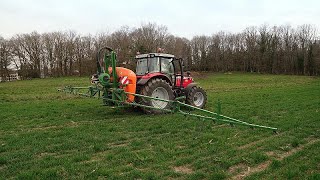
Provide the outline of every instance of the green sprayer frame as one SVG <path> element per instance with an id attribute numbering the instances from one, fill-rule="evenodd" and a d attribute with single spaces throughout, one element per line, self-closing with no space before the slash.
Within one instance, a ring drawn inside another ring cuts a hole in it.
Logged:
<path id="1" fill-rule="evenodd" d="M 72 94 L 84 96 L 86 97 L 102 99 L 104 105 L 115 106 L 131 106 L 145 108 L 155 109 L 163 112 L 170 113 L 177 113 L 181 114 L 185 116 L 189 116 L 204 120 L 209 120 L 214 122 L 218 122 L 227 123 L 231 125 L 241 125 L 248 126 L 252 128 L 258 128 L 272 130 L 276 133 L 277 128 L 249 123 L 233 118 L 226 116 L 221 114 L 221 104 L 219 100 L 217 103 L 217 112 L 213 112 L 203 109 L 192 106 L 184 103 L 185 97 L 180 97 L 173 100 L 168 100 L 152 97 L 146 96 L 139 94 L 131 93 L 124 91 L 124 89 L 119 87 L 119 83 L 117 80 L 118 78 L 116 72 L 116 53 L 110 48 L 106 47 L 101 49 L 98 53 L 97 58 L 97 63 L 99 79 L 99 83 L 93 85 L 88 87 L 77 87 L 67 86 L 59 90 L 59 91 Z M 170 109 L 164 109 L 146 105 L 135 102 L 126 102 L 127 95 L 133 95 L 140 98 L 145 98 L 151 100 L 167 102 L 171 104 Z M 103 54 L 103 59 L 104 65 L 102 65 L 100 60 L 101 56 L 101 52 L 104 50 L 108 52 Z M 108 68 L 113 68 L 110 74 Z M 113 79 L 111 83 L 110 79 Z M 84 93 L 83 90 L 87 90 Z"/>

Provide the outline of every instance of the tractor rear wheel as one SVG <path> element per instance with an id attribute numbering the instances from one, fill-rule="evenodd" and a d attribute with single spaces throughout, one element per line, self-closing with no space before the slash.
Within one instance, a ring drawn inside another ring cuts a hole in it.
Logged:
<path id="1" fill-rule="evenodd" d="M 172 100 L 174 99 L 174 95 L 171 87 L 165 80 L 156 78 L 158 79 L 153 79 L 148 82 L 140 91 L 141 95 L 143 95 L 166 100 Z M 171 105 L 169 102 L 167 102 L 151 99 L 145 98 L 141 98 L 141 103 L 144 105 L 150 106 L 158 109 L 145 108 L 141 108 L 146 112 L 151 113 L 161 113 L 164 112 L 159 109 L 169 109 Z"/>
<path id="2" fill-rule="evenodd" d="M 204 108 L 206 104 L 207 100 L 207 96 L 205 91 L 200 87 L 199 86 L 195 86 L 191 88 L 187 93 L 186 103 L 195 107 L 200 108 Z"/>

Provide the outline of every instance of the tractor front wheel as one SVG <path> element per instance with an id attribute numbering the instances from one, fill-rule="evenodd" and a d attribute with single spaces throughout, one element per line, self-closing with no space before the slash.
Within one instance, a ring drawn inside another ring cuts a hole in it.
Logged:
<path id="1" fill-rule="evenodd" d="M 161 79 L 151 79 L 140 91 L 142 95 L 143 95 L 166 100 L 172 100 L 174 99 L 174 95 L 171 87 L 165 80 Z M 144 111 L 150 113 L 162 113 L 161 109 L 169 109 L 171 105 L 169 102 L 145 98 L 141 98 L 143 104 L 154 108 L 156 109 L 148 108 L 143 108 Z"/>
<path id="2" fill-rule="evenodd" d="M 195 86 L 191 88 L 187 93 L 186 103 L 195 107 L 200 108 L 204 108 L 206 104 L 207 100 L 207 96 L 205 91 L 200 87 L 199 86 Z"/>

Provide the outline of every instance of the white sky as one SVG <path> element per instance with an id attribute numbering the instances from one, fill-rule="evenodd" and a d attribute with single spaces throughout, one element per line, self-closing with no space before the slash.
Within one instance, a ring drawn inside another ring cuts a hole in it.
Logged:
<path id="1" fill-rule="evenodd" d="M 170 33 L 183 37 L 191 38 L 195 35 L 210 35 L 216 32 L 221 31 L 239 32 L 249 26 L 258 26 L 262 24 L 275 25 L 283 25 L 288 24 L 295 26 L 305 24 L 311 24 L 320 29 L 320 0 L 157 0 L 159 1 L 151 0 L 0 0 L 0 35 L 6 38 L 18 33 L 28 33 L 35 30 L 41 33 L 62 30 L 74 30 L 79 33 L 84 34 L 94 34 L 98 32 L 105 31 L 111 32 L 117 30 L 122 26 L 137 27 L 144 23 L 149 22 L 167 26 Z"/>

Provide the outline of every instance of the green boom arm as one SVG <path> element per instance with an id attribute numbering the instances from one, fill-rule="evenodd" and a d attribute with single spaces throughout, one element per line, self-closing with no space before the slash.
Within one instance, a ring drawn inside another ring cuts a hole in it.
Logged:
<path id="1" fill-rule="evenodd" d="M 272 130 L 275 132 L 277 131 L 277 128 L 266 126 L 253 124 L 223 115 L 221 113 L 221 104 L 218 100 L 217 109 L 217 113 L 202 109 L 180 102 L 180 100 L 185 97 L 178 98 L 174 101 L 170 100 L 166 100 L 153 97 L 146 96 L 139 94 L 129 93 L 122 90 L 124 89 L 109 89 L 109 91 L 116 91 L 121 96 L 125 96 L 128 94 L 144 98 L 171 103 L 171 109 L 163 109 L 151 106 L 141 104 L 134 102 L 130 103 L 125 101 L 125 97 L 119 98 L 123 100 L 117 100 L 112 98 L 108 98 L 100 96 L 100 91 L 103 90 L 96 87 L 91 87 L 65 87 L 64 89 L 60 89 L 60 91 L 73 94 L 76 94 L 88 97 L 101 98 L 106 102 L 111 102 L 119 106 L 137 106 L 145 108 L 155 109 L 160 110 L 164 112 L 177 113 L 187 116 L 195 117 L 199 119 L 206 120 L 210 120 L 215 122 L 219 122 L 226 123 L 233 125 L 239 125 L 248 126 L 252 128 L 258 128 Z M 90 89 L 85 93 L 81 93 L 78 91 L 82 89 Z M 186 109 L 191 110 L 187 112 L 181 109 Z M 197 113 L 191 113 L 194 109 Z"/>

